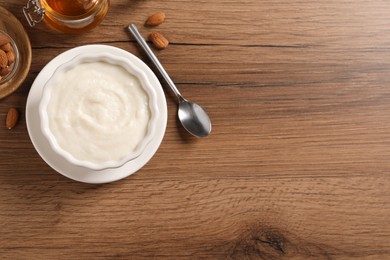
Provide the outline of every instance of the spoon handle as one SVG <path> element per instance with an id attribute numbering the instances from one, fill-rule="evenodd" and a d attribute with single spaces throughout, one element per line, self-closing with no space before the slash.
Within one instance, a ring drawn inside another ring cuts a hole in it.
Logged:
<path id="1" fill-rule="evenodd" d="M 152 61 L 159 71 L 170 87 L 179 100 L 182 100 L 183 98 L 175 85 L 165 70 L 162 65 L 149 47 L 144 39 L 139 32 L 137 28 L 134 24 L 129 24 L 128 28 L 137 41 L 141 46 L 148 56 Z"/>

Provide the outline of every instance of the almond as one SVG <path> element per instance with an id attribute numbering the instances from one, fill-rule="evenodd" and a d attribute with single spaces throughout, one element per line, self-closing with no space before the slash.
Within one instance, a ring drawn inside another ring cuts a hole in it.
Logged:
<path id="1" fill-rule="evenodd" d="M 8 60 L 7 55 L 4 51 L 0 49 L 0 68 L 5 68 L 8 64 Z"/>
<path id="2" fill-rule="evenodd" d="M 155 26 L 159 25 L 163 23 L 166 17 L 165 13 L 162 12 L 158 12 L 154 14 L 150 16 L 149 16 L 145 23 L 145 25 L 150 26 Z"/>
<path id="3" fill-rule="evenodd" d="M 169 44 L 169 42 L 161 33 L 157 32 L 152 32 L 150 35 L 150 39 L 153 43 L 157 49 L 165 49 Z"/>
<path id="4" fill-rule="evenodd" d="M 6 44 L 0 46 L 0 50 L 1 49 L 6 52 L 13 50 L 13 49 L 10 43 L 6 43 Z"/>
<path id="5" fill-rule="evenodd" d="M 1 46 L 10 42 L 10 40 L 8 36 L 3 34 L 0 34 L 0 46 Z"/>
<path id="6" fill-rule="evenodd" d="M 7 75 L 7 74 L 11 72 L 11 70 L 9 66 L 8 66 L 4 68 L 0 68 L 0 76 L 3 77 Z"/>
<path id="7" fill-rule="evenodd" d="M 8 66 L 12 64 L 15 60 L 15 55 L 13 51 L 12 50 L 7 52 L 6 53 L 8 61 Z"/>
<path id="8" fill-rule="evenodd" d="M 11 129 L 17 124 L 19 116 L 18 110 L 15 108 L 10 108 L 7 114 L 6 121 L 6 127 L 9 129 Z"/>

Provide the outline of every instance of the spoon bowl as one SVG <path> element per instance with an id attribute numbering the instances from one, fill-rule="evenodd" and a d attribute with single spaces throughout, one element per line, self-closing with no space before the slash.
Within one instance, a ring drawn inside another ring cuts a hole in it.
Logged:
<path id="1" fill-rule="evenodd" d="M 197 104 L 184 99 L 179 101 L 178 115 L 179 119 L 183 126 L 187 131 L 195 136 L 200 137 L 205 137 L 209 135 L 211 131 L 211 122 L 206 112 L 202 107 Z"/>
<path id="2" fill-rule="evenodd" d="M 178 113 L 178 117 L 181 123 L 186 130 L 193 135 L 197 137 L 205 137 L 209 135 L 211 131 L 211 122 L 209 117 L 206 111 L 200 106 L 185 99 L 181 94 L 157 58 L 147 44 L 144 39 L 140 34 L 137 28 L 134 24 L 130 24 L 128 27 L 129 30 L 159 71 L 178 99 L 179 103 Z"/>

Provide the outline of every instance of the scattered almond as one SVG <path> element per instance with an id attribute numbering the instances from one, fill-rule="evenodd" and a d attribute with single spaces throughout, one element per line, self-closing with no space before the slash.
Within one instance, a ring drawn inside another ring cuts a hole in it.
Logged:
<path id="1" fill-rule="evenodd" d="M 8 129 L 12 129 L 17 123 L 19 118 L 19 114 L 17 109 L 15 108 L 10 108 L 7 114 L 6 121 L 6 126 Z"/>
<path id="2" fill-rule="evenodd" d="M 10 42 L 10 40 L 8 36 L 3 34 L 0 34 L 0 46 L 4 45 Z"/>
<path id="3" fill-rule="evenodd" d="M 153 43 L 157 49 L 165 49 L 169 44 L 169 42 L 161 33 L 157 32 L 152 32 L 150 35 L 150 39 Z"/>
<path id="4" fill-rule="evenodd" d="M 163 23 L 166 17 L 165 13 L 163 12 L 158 12 L 154 14 L 150 16 L 149 16 L 145 23 L 145 25 L 150 26 L 155 26 L 159 25 Z"/>

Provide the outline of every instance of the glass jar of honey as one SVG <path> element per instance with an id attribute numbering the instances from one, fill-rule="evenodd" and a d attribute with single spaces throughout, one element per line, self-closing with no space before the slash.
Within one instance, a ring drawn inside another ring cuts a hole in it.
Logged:
<path id="1" fill-rule="evenodd" d="M 109 8 L 109 0 L 29 0 L 23 10 L 25 16 L 30 26 L 33 27 L 43 20 L 49 28 L 62 32 L 69 33 L 78 33 L 87 31 L 98 25 L 104 18 Z"/>

